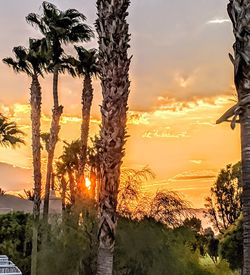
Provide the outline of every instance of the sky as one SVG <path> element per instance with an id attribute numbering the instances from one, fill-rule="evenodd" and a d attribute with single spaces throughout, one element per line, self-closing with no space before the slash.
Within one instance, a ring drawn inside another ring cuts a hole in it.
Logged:
<path id="1" fill-rule="evenodd" d="M 205 197 L 209 196 L 209 191 L 215 180 L 219 170 L 229 163 L 236 163 L 240 158 L 239 126 L 233 132 L 228 124 L 216 125 L 215 121 L 234 103 L 235 93 L 233 82 L 233 69 L 227 54 L 232 51 L 233 37 L 231 24 L 226 13 L 227 0 L 177 0 L 173 1 L 159 0 L 132 0 L 129 18 L 131 41 L 130 53 L 133 57 L 130 71 L 131 91 L 129 102 L 128 127 L 129 138 L 126 147 L 124 166 L 139 169 L 147 165 L 156 173 L 156 179 L 143 184 L 144 191 L 151 192 L 164 189 L 178 191 L 196 207 L 203 207 Z M 30 139 L 30 123 L 29 92 L 30 80 L 24 75 L 16 75 L 5 65 L 0 62 L 0 111 L 17 122 L 27 134 L 27 145 L 15 150 L 0 148 L 0 184 L 5 190 L 14 191 L 32 187 L 32 177 L 28 176 L 32 165 Z M 0 2 L 0 59 L 11 55 L 11 49 L 18 45 L 27 45 L 28 37 L 40 37 L 40 33 L 25 22 L 25 16 L 30 12 L 39 12 L 42 1 L 34 0 L 9 0 Z M 60 139 L 68 141 L 78 139 L 80 132 L 80 101 L 82 85 L 82 79 L 73 79 L 66 75 L 60 77 L 60 101 L 65 106 Z M 95 0 L 57 0 L 52 2 L 62 9 L 75 8 L 87 15 L 87 21 L 92 27 L 96 18 Z M 51 76 L 47 75 L 41 82 L 43 91 L 43 110 L 42 123 L 44 132 L 49 130 L 52 105 Z M 94 79 L 95 92 L 91 123 L 91 135 L 98 133 L 100 124 L 101 89 L 99 81 Z M 22 168 L 26 176 L 11 180 L 5 170 L 8 164 L 15 174 Z M 97 47 L 96 39 L 84 46 L 88 48 Z M 56 156 L 60 155 L 62 148 L 62 142 L 57 146 Z M 67 52 L 74 55 L 72 47 L 68 47 Z M 44 163 L 47 155 L 43 153 Z"/>

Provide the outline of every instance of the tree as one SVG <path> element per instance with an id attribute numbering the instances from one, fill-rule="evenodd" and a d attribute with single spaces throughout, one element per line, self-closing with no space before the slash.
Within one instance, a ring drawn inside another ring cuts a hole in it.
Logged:
<path id="1" fill-rule="evenodd" d="M 48 220 L 49 202 L 50 187 L 54 155 L 56 144 L 58 140 L 58 136 L 60 129 L 60 119 L 63 112 L 63 106 L 59 104 L 58 86 L 59 74 L 67 70 L 74 74 L 74 70 L 70 67 L 69 63 L 63 56 L 63 52 L 62 43 L 66 44 L 84 41 L 89 41 L 93 36 L 93 32 L 84 22 L 87 18 L 75 9 L 69 9 L 65 11 L 62 11 L 52 4 L 44 1 L 42 5 L 43 13 L 41 16 L 31 12 L 26 18 L 28 23 L 38 28 L 45 37 L 47 46 L 47 53 L 49 62 L 47 70 L 53 73 L 53 94 L 54 104 L 51 124 L 49 146 L 46 181 L 45 192 L 43 217 L 46 224 Z"/>
<path id="2" fill-rule="evenodd" d="M 1 114 L 0 115 L 0 145 L 4 147 L 10 147 L 14 148 L 17 146 L 21 144 L 25 144 L 24 139 L 23 141 L 24 132 L 19 129 L 15 122 L 10 122 L 6 117 Z"/>
<path id="3" fill-rule="evenodd" d="M 22 72 L 26 73 L 32 79 L 31 88 L 31 96 L 30 100 L 31 108 L 32 136 L 32 150 L 33 162 L 34 184 L 34 199 L 33 216 L 34 224 L 33 228 L 32 251 L 32 255 L 31 259 L 32 263 L 32 275 L 36 275 L 37 264 L 38 226 L 40 214 L 41 192 L 41 145 L 40 141 L 41 115 L 41 89 L 38 77 L 43 75 L 44 67 L 46 59 L 42 51 L 42 45 L 44 44 L 44 40 L 29 39 L 29 49 L 20 46 L 13 49 L 16 59 L 8 58 L 3 59 L 3 62 L 9 65 L 16 73 Z M 23 133 L 16 128 L 15 122 L 9 125 L 11 126 L 4 129 L 15 137 L 9 138 L 9 143 L 23 142 L 21 138 L 15 136 Z"/>
<path id="4" fill-rule="evenodd" d="M 228 13 L 233 25 L 233 30 L 236 42 L 234 44 L 234 57 L 230 53 L 230 58 L 234 67 L 234 79 L 238 97 L 238 101 L 236 105 L 230 108 L 217 122 L 218 123 L 226 121 L 231 121 L 231 127 L 234 129 L 238 121 L 241 125 L 241 134 L 242 156 L 242 171 L 243 193 L 242 197 L 243 209 L 244 247 L 244 262 L 243 275 L 250 274 L 250 198 L 250 138 L 249 140 L 250 132 L 249 124 L 250 122 L 250 91 L 249 87 L 250 79 L 250 34 L 249 30 L 250 20 L 249 0 L 230 0 L 228 6 Z"/>
<path id="5" fill-rule="evenodd" d="M 243 265 L 243 224 L 242 217 L 240 217 L 234 225 L 230 226 L 228 230 L 225 233 L 220 241 L 219 250 L 221 257 L 229 262 L 229 265 L 232 270 L 238 270 L 242 269 Z"/>
<path id="6" fill-rule="evenodd" d="M 4 196 L 6 192 L 6 191 L 1 188 L 0 189 L 0 196 Z"/>
<path id="7" fill-rule="evenodd" d="M 150 217 L 152 217 L 157 221 L 167 225 L 169 227 L 175 227 L 180 226 L 183 222 L 184 219 L 187 218 L 190 213 L 190 207 L 189 203 L 184 200 L 176 193 L 172 191 L 158 191 L 152 200 L 150 207 L 150 211 L 149 213 Z"/>
<path id="8" fill-rule="evenodd" d="M 76 59 L 72 59 L 72 63 L 78 76 L 84 78 L 83 84 L 82 97 L 82 114 L 81 137 L 81 147 L 79 163 L 79 168 L 78 183 L 80 184 L 85 179 L 84 175 L 84 171 L 87 160 L 87 152 L 89 133 L 90 115 L 93 97 L 93 93 L 92 78 L 94 76 L 98 76 L 99 71 L 97 57 L 97 50 L 95 49 L 86 50 L 86 49 L 80 46 L 74 46 L 77 52 L 78 58 Z"/>
<path id="9" fill-rule="evenodd" d="M 214 185 L 211 189 L 211 196 L 206 199 L 207 203 L 205 205 L 207 209 L 207 216 L 209 216 L 212 222 L 221 234 L 226 230 L 238 219 L 241 214 L 242 210 L 242 190 L 241 167 L 241 163 L 238 163 L 234 165 L 229 164 L 225 168 L 221 170 Z"/>
<path id="10" fill-rule="evenodd" d="M 34 203 L 34 191 L 32 190 L 24 190 L 24 195 L 20 194 L 19 195 L 20 198 L 30 200 L 28 201 L 33 201 Z"/>
<path id="11" fill-rule="evenodd" d="M 119 189 L 118 194 L 118 200 L 117 211 L 119 215 L 127 218 L 134 219 L 136 215 L 135 214 L 137 207 L 142 195 L 141 186 L 142 183 L 151 179 L 155 178 L 155 176 L 151 169 L 147 167 L 145 167 L 139 170 L 125 168 L 121 170 L 121 177 Z"/>
<path id="12" fill-rule="evenodd" d="M 128 58 L 128 52 L 130 37 L 128 30 L 128 24 L 126 20 L 128 14 L 127 10 L 130 4 L 130 0 L 117 0 L 111 1 L 97 0 L 98 18 L 96 24 L 99 42 L 100 79 L 101 77 L 103 100 L 101 110 L 102 115 L 101 138 L 101 184 L 99 204 L 99 231 L 98 233 L 99 239 L 98 262 L 97 275 L 111 275 L 113 268 L 113 256 L 115 240 L 115 232 L 117 221 L 116 207 L 117 205 L 117 196 L 119 187 L 120 169 L 124 153 L 124 147 L 126 139 L 127 104 L 128 100 L 130 83 L 129 78 L 129 74 L 130 58 Z"/>
<path id="13" fill-rule="evenodd" d="M 61 171 L 64 166 L 64 170 L 67 174 L 69 181 L 70 198 L 71 206 L 75 204 L 76 194 L 76 180 L 79 163 L 80 147 L 81 145 L 79 140 L 75 140 L 70 143 L 64 141 L 64 149 L 62 155 L 58 158 L 61 162 L 60 169 L 61 169 Z"/>

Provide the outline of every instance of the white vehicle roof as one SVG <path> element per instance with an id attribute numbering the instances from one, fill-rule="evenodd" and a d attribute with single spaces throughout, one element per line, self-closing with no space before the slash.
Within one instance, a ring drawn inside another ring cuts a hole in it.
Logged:
<path id="1" fill-rule="evenodd" d="M 6 255 L 0 255 L 0 275 L 22 275 L 22 274 L 18 267 L 16 267 L 14 263 L 10 261 Z"/>

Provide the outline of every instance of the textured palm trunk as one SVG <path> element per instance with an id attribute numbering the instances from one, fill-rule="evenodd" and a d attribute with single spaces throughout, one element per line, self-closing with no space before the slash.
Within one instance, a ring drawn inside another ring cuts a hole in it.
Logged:
<path id="1" fill-rule="evenodd" d="M 117 207 L 117 199 L 120 177 L 120 168 L 122 164 L 122 159 L 124 155 L 124 147 L 126 138 L 127 104 L 129 93 L 129 72 L 130 60 L 127 53 L 129 46 L 130 37 L 128 33 L 128 25 L 126 18 L 128 14 L 127 10 L 130 4 L 130 0 L 97 0 L 98 18 L 96 25 L 99 38 L 99 53 L 102 87 L 103 101 L 101 109 L 102 116 L 101 139 L 101 151 L 100 156 L 101 180 L 99 202 L 99 230 L 98 234 L 99 244 L 97 264 L 97 275 L 111 275 L 113 272 L 113 257 L 115 242 L 115 234 L 117 222 L 116 205 Z"/>
<path id="2" fill-rule="evenodd" d="M 242 170 L 243 192 L 242 198 L 243 208 L 243 230 L 244 228 L 243 240 L 244 258 L 243 275 L 250 275 L 250 34 L 249 30 L 250 20 L 250 13 L 249 0 L 230 0 L 228 7 L 228 12 L 233 24 L 234 33 L 236 40 L 234 47 L 235 57 L 230 56 L 234 65 L 234 69 L 235 84 L 238 94 L 239 101 L 236 106 L 233 107 L 233 118 L 232 122 L 234 127 L 237 116 L 240 115 L 241 131 L 242 159 Z"/>
<path id="3" fill-rule="evenodd" d="M 62 190 L 61 194 L 62 206 L 62 211 L 63 213 L 66 209 L 66 195 L 67 187 L 67 183 L 63 175 L 61 179 Z"/>
<path id="4" fill-rule="evenodd" d="M 49 141 L 48 148 L 47 172 L 46 176 L 45 193 L 44 201 L 43 216 L 44 223 L 46 224 L 48 223 L 49 203 L 50 190 L 51 184 L 51 180 L 53 169 L 53 165 L 54 155 L 60 129 L 60 119 L 63 112 L 63 106 L 59 106 L 58 93 L 58 80 L 59 74 L 58 67 L 56 67 L 54 72 L 53 79 L 53 90 L 54 106 L 53 110 Z"/>
<path id="5" fill-rule="evenodd" d="M 93 201 L 96 197 L 96 184 L 97 178 L 95 169 L 92 167 L 91 166 L 90 175 L 90 179 L 91 185 L 90 194 L 92 200 L 93 198 Z"/>
<path id="6" fill-rule="evenodd" d="M 70 170 L 68 170 L 68 174 L 70 187 L 70 196 L 71 206 L 74 206 L 75 204 L 76 194 L 75 190 L 76 192 L 75 187 L 76 187 L 75 184 L 75 179 L 72 171 Z"/>
<path id="7" fill-rule="evenodd" d="M 242 169 L 243 191 L 243 213 L 244 221 L 243 225 L 244 231 L 243 240 L 244 246 L 244 269 L 243 274 L 246 275 L 250 274 L 250 105 L 248 105 L 247 111 L 242 115 L 241 120 L 241 132 L 242 154 Z"/>
<path id="8" fill-rule="evenodd" d="M 36 275 L 37 269 L 37 261 L 38 239 L 38 232 L 40 212 L 41 192 L 41 155 L 40 132 L 40 128 L 41 122 L 40 124 L 41 114 L 41 88 L 38 79 L 36 75 L 32 76 L 31 94 L 31 98 L 30 102 L 31 106 L 32 135 L 32 147 L 33 163 L 34 185 L 34 193 L 33 216 L 33 229 L 32 244 L 31 267 L 31 275 Z"/>
<path id="9" fill-rule="evenodd" d="M 81 136 L 81 146 L 79 162 L 78 179 L 78 185 L 79 189 L 81 189 L 81 185 L 84 180 L 84 171 L 86 163 L 87 149 L 88 139 L 89 133 L 90 115 L 93 98 L 93 90 L 91 77 L 90 75 L 86 75 L 84 79 L 83 89 L 82 96 L 82 115 Z"/>

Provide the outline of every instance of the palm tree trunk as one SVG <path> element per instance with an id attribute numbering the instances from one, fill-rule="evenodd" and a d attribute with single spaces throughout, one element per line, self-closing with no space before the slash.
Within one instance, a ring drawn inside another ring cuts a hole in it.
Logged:
<path id="1" fill-rule="evenodd" d="M 238 94 L 239 101 L 234 110 L 234 121 L 238 114 L 240 116 L 241 130 L 242 164 L 242 170 L 243 192 L 242 196 L 243 216 L 243 228 L 244 232 L 243 237 L 244 262 L 243 271 L 243 275 L 250 275 L 250 84 L 249 86 L 250 80 L 250 35 L 248 30 L 250 23 L 249 0 L 236 0 L 234 1 L 230 0 L 228 7 L 228 13 L 233 24 L 234 33 L 236 41 L 234 45 L 234 58 L 230 55 L 232 61 L 234 66 L 234 74 L 235 84 Z"/>
<path id="2" fill-rule="evenodd" d="M 40 132 L 40 128 L 41 122 L 40 124 L 41 114 L 41 88 L 38 79 L 36 75 L 32 76 L 31 94 L 31 98 L 30 102 L 31 106 L 32 135 L 32 147 L 33 163 L 34 185 L 34 193 L 33 216 L 33 229 L 32 244 L 31 267 L 31 275 L 36 275 L 37 269 L 37 260 L 38 238 L 38 230 L 40 213 L 41 191 L 41 153 Z"/>
<path id="3" fill-rule="evenodd" d="M 61 194 L 62 206 L 62 212 L 63 214 L 66 209 L 66 197 L 67 183 L 63 175 L 61 179 L 62 190 Z"/>
<path id="4" fill-rule="evenodd" d="M 63 106 L 59 106 L 58 93 L 58 80 L 59 74 L 58 67 L 56 66 L 53 77 L 53 90 L 54 106 L 53 110 L 51 126 L 50 133 L 48 148 L 47 175 L 46 173 L 45 195 L 44 199 L 43 218 L 43 219 L 46 225 L 48 221 L 49 206 L 49 203 L 50 189 L 53 166 L 54 154 L 57 142 L 60 129 L 60 119 L 63 112 Z"/>
<path id="5" fill-rule="evenodd" d="M 75 204 L 75 179 L 72 171 L 70 170 L 68 170 L 68 174 L 70 187 L 70 196 L 71 206 L 74 206 Z"/>
<path id="6" fill-rule="evenodd" d="M 98 231 L 99 244 L 97 264 L 97 275 L 112 275 L 113 269 L 113 257 L 115 242 L 115 234 L 117 222 L 116 205 L 117 207 L 117 199 L 120 177 L 120 168 L 122 164 L 122 159 L 124 155 L 124 147 L 126 139 L 127 104 L 129 93 L 129 87 L 130 85 L 128 73 L 129 73 L 130 59 L 127 52 L 129 47 L 129 43 L 130 37 L 128 33 L 128 25 L 126 18 L 128 14 L 127 10 L 130 4 L 130 0 L 115 0 L 111 1 L 101 0 L 97 0 L 98 18 L 96 24 L 99 37 L 100 73 L 102 84 L 103 103 L 101 109 L 102 116 L 101 139 L 101 151 L 100 155 L 101 163 L 101 180 L 99 204 L 99 233 Z"/>
<path id="7" fill-rule="evenodd" d="M 244 231 L 243 237 L 244 257 L 244 269 L 243 274 L 246 275 L 250 274 L 250 104 L 247 109 L 247 110 L 241 118 L 241 132 L 242 154 L 242 169 L 243 191 L 243 213 L 244 221 L 243 225 Z"/>
<path id="8" fill-rule="evenodd" d="M 78 180 L 78 186 L 81 187 L 81 184 L 84 180 L 84 171 L 86 163 L 87 149 L 88 139 L 89 133 L 90 115 L 93 98 L 93 90 L 91 77 L 90 75 L 86 75 L 84 79 L 84 82 L 82 94 L 82 115 L 81 136 L 81 148 L 79 160 L 79 164 L 78 175 L 79 173 Z"/>

